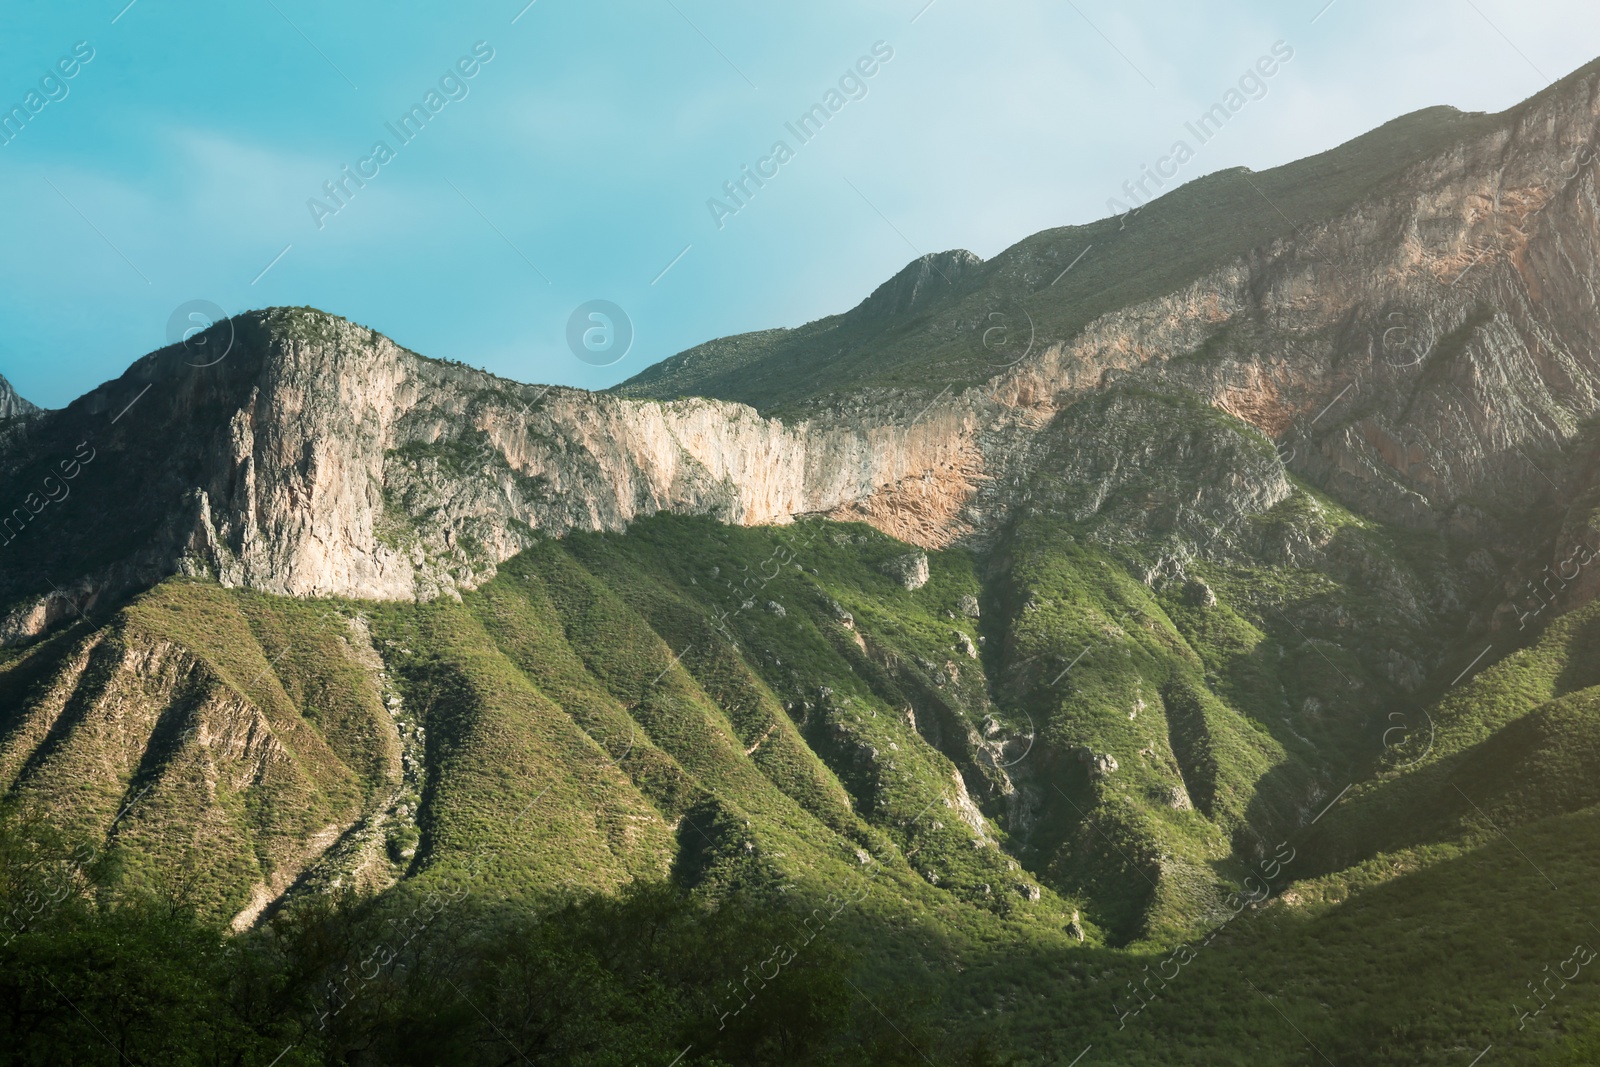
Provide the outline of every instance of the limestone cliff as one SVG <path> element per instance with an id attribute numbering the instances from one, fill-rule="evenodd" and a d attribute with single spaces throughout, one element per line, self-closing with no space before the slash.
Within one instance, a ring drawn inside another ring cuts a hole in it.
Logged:
<path id="1" fill-rule="evenodd" d="M 639 517 L 662 511 L 708 514 L 739 524 L 766 524 L 852 505 L 901 482 L 957 467 L 976 430 L 976 414 L 957 404 L 921 411 L 890 402 L 867 416 L 843 415 L 789 425 L 739 405 L 714 400 L 634 401 L 569 389 L 527 386 L 417 356 L 372 331 L 318 312 L 277 309 L 240 316 L 216 328 L 233 336 L 227 358 L 196 369 L 181 348 L 162 350 L 33 428 L 12 454 L 8 489 L 16 501 L 3 550 L 78 583 L 62 605 L 64 584 L 40 599 L 27 599 L 6 625 L 7 638 L 25 638 L 105 592 L 173 572 L 210 573 L 226 584 L 291 595 L 339 595 L 376 599 L 425 598 L 478 583 L 541 534 L 622 529 Z M 903 531 L 947 538 L 953 497 Z M 6 569 L 13 596 L 27 591 L 28 573 Z M 81 545 L 92 526 L 101 544 L 92 551 Z"/>

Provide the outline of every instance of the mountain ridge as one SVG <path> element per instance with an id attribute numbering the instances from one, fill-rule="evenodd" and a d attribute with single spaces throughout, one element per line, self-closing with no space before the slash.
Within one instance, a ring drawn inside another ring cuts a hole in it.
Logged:
<path id="1" fill-rule="evenodd" d="M 1307 173 L 1378 168 L 1360 176 L 1367 188 L 1395 169 L 1394 154 L 1413 161 L 1494 118 L 1509 116 L 1532 101 L 1493 116 L 1438 105 L 1405 115 L 1322 153 L 1259 173 L 1240 167 L 1213 172 L 1158 195 L 1133 211 L 1086 223 L 1049 229 L 1019 240 L 988 261 L 973 257 L 988 274 L 1010 273 L 1001 283 L 1013 290 L 991 304 L 1015 304 L 1048 280 L 1052 289 L 1079 261 L 1078 254 L 1127 231 L 1130 220 L 1159 204 L 1159 213 L 1207 211 L 1218 187 L 1232 185 L 1249 194 L 1226 204 L 1231 211 L 1248 206 L 1271 224 L 1263 230 L 1257 220 L 1248 240 L 1259 244 L 1301 226 L 1281 215 L 1248 180 L 1282 178 L 1285 188 L 1303 184 Z M 791 414 L 828 402 L 829 391 L 837 388 L 840 367 L 830 364 L 830 375 L 816 374 L 806 380 L 813 384 L 833 382 L 811 397 L 788 390 L 764 393 L 746 387 L 765 380 L 756 364 L 763 360 L 779 363 L 810 352 L 805 348 L 765 353 L 760 346 L 820 332 L 829 335 L 862 319 L 862 303 L 853 309 L 793 328 L 773 329 L 715 339 L 655 364 L 610 390 L 632 396 L 713 395 Z M 1122 299 L 1129 302 L 1180 286 L 1205 267 L 1181 259 L 1183 268 L 1141 288 L 1137 273 L 1145 268 L 1136 261 L 1111 264 L 1112 289 L 1126 282 L 1120 276 L 1132 274 L 1133 296 Z M 741 350 L 729 363 L 682 374 L 677 369 L 693 360 L 716 363 L 717 353 L 730 348 Z M 881 288 L 886 288 L 925 261 L 971 255 L 963 250 L 920 255 Z M 1104 283 L 1096 279 L 1063 301 L 1092 303 Z M 968 309 L 963 329 L 983 334 L 993 321 Z M 1063 274 L 1029 269 L 1041 258 L 1059 259 Z M 964 371 L 1005 365 L 1006 358 L 987 358 L 976 366 L 956 358 Z M 842 381 L 873 384 L 844 365 Z M 1314 198 L 1305 206 L 1313 212 L 1337 210 Z M 1068 318 L 1066 329 L 1080 329 L 1088 319 Z M 733 376 L 728 387 L 715 384 L 723 374 Z M 1365 158 L 1376 147 L 1377 161 Z M 937 338 L 934 345 L 949 344 L 948 339 Z M 1239 254 L 1251 245 L 1238 245 Z"/>

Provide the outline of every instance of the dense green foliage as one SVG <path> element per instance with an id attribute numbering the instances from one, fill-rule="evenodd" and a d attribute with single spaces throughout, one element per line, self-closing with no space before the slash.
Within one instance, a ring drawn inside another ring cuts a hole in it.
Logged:
<path id="1" fill-rule="evenodd" d="M 1449 547 L 1363 521 L 1301 486 L 1263 513 L 1213 529 L 1184 518 L 1142 540 L 1115 537 L 1120 510 L 1162 489 L 1156 470 L 1132 473 L 1087 514 L 1048 470 L 996 552 L 929 551 L 926 584 L 904 581 L 913 549 L 862 525 L 809 520 L 774 530 L 660 515 L 620 534 L 541 539 L 476 591 L 423 604 L 294 601 L 179 579 L 63 630 L 0 665 L 0 767 L 10 784 L 3 833 L 0 1053 L 19 1063 L 674 1063 L 1067 1063 L 1092 1044 L 1094 1062 L 1134 1065 L 1306 1062 L 1458 1063 L 1492 1043 L 1512 1062 L 1582 1054 L 1600 1004 L 1581 979 L 1541 986 L 1587 936 L 1583 876 L 1597 858 L 1594 664 L 1600 608 L 1556 619 L 1537 639 L 1413 710 L 1434 728 L 1381 751 L 1398 690 L 1378 668 L 1392 650 L 1439 655 L 1412 590 L 1450 567 Z M 1250 434 L 1175 397 L 1141 396 L 1096 407 L 1094 419 L 1159 417 L 1205 456 L 1270 462 Z M 1532 983 L 1561 994 L 1518 1029 Z"/>
<path id="2" fill-rule="evenodd" d="M 0 953 L 0 1063 L 97 1064 L 490 1064 L 520 1062 L 597 1065 L 668 1064 L 686 1049 L 693 1064 L 911 1062 L 888 1018 L 851 1022 L 848 949 L 833 940 L 806 934 L 801 915 L 725 898 L 714 909 L 669 887 L 640 882 L 616 898 L 593 897 L 534 912 L 486 903 L 469 883 L 450 894 L 374 902 L 323 898 L 291 911 L 257 933 L 231 938 L 161 892 L 97 905 L 64 891 L 67 879 L 93 890 L 91 873 L 52 853 L 12 819 L 0 826 L 6 914 L 32 899 L 26 923 L 10 922 Z"/>

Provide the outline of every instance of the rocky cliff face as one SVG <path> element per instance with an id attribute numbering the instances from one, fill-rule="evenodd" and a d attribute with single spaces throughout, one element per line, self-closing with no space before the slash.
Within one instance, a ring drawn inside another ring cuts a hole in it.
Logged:
<path id="1" fill-rule="evenodd" d="M 954 410 L 901 420 L 888 410 L 871 419 L 837 418 L 787 426 L 740 405 L 696 399 L 665 403 L 630 401 L 573 390 L 528 387 L 421 359 L 351 324 L 319 319 L 317 340 L 295 338 L 296 325 L 275 333 L 274 312 L 263 320 L 268 346 L 247 400 L 231 418 L 195 498 L 195 533 L 185 548 L 187 558 L 225 581 L 293 595 L 333 593 L 383 599 L 425 597 L 479 581 L 541 533 L 559 536 L 570 530 L 622 530 L 636 518 L 662 511 L 704 513 L 737 524 L 783 523 L 800 514 L 832 511 L 907 476 L 948 465 L 972 418 Z"/>
<path id="2" fill-rule="evenodd" d="M 1600 243 L 1594 141 L 1600 108 L 1600 75 L 1584 73 L 1513 111 L 1491 131 L 1408 169 L 1401 181 L 1343 213 L 1226 265 L 1172 296 L 1105 316 L 1070 344 L 1053 347 L 1036 363 L 1017 367 L 996 390 L 1020 403 L 1054 403 L 1097 384 L 1141 381 L 1186 387 L 1273 437 L 1291 470 L 1370 516 L 1447 534 L 1503 557 L 1505 592 L 1495 622 L 1505 624 L 1540 602 L 1523 572 L 1564 563 L 1563 579 L 1542 590 L 1545 601 L 1564 591 L 1566 606 L 1593 596 L 1593 578 L 1568 589 L 1580 570 L 1568 562 L 1575 547 L 1596 541 L 1589 508 L 1568 505 L 1594 485 L 1587 428 L 1596 412 L 1600 365 L 1592 340 L 1600 326 L 1595 280 Z"/>
<path id="3" fill-rule="evenodd" d="M 988 383 L 976 408 L 1070 423 L 1082 398 L 1114 384 L 1187 389 L 1270 437 L 1287 468 L 1370 516 L 1451 535 L 1513 559 L 1534 553 L 1538 566 L 1595 537 L 1586 516 L 1565 511 L 1569 502 L 1593 483 L 1585 428 L 1596 413 L 1600 365 L 1592 340 L 1600 326 L 1595 280 L 1600 244 L 1600 169 L 1594 161 L 1600 75 L 1591 68 L 1501 117 L 1491 128 L 1415 165 L 1335 217 L 1296 226 L 1296 233 L 1213 269 L 1179 291 L 1101 316 L 1069 341 L 1050 345 Z M 1077 439 L 1071 448 L 1096 450 L 1102 466 L 1143 443 Z M 1019 462 L 1005 446 L 982 449 L 976 479 Z M 1260 485 L 1272 484 L 1278 475 L 1263 471 Z"/>
<path id="4" fill-rule="evenodd" d="M 20 396 L 8 380 L 0 375 L 0 422 L 36 412 L 40 409 Z"/>
<path id="5" fill-rule="evenodd" d="M 853 505 L 901 482 L 956 467 L 975 430 L 975 414 L 957 405 L 917 412 L 907 405 L 789 425 L 733 403 L 696 399 L 665 403 L 527 386 L 416 356 L 365 328 L 312 311 L 276 309 L 232 320 L 232 349 L 220 364 L 196 369 L 178 347 L 147 356 L 125 374 L 41 422 L 12 453 L 8 492 L 17 501 L 5 537 L 13 560 L 47 562 L 53 574 L 83 558 L 105 564 L 73 573 L 78 600 L 174 571 L 211 574 L 226 584 L 291 595 L 339 595 L 376 599 L 426 598 L 479 583 L 538 537 L 574 530 L 620 530 L 639 517 L 662 511 L 708 514 L 739 524 L 767 524 Z M 7 624 L 11 640 L 30 636 L 71 610 L 59 590 L 24 603 Z M 118 534 L 143 536 L 76 557 L 62 547 L 110 517 Z M 897 524 L 934 538 L 948 536 L 949 516 L 926 504 L 929 516 Z M 26 591 L 26 567 L 7 571 L 13 597 Z M 76 485 L 52 465 L 77 455 Z M 102 497 L 99 516 L 73 498 Z"/>

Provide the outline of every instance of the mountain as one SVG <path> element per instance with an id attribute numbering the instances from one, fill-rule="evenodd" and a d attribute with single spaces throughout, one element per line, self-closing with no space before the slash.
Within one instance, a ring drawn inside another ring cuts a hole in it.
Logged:
<path id="1" fill-rule="evenodd" d="M 1347 214 L 1356 203 L 1380 196 L 1409 169 L 1500 130 L 1518 109 L 1503 116 L 1467 115 L 1443 106 L 1406 116 L 1334 150 L 1260 174 L 1241 168 L 1221 171 L 1182 186 L 1130 213 L 1086 225 L 1056 228 L 1029 237 L 986 263 L 964 250 L 921 257 L 852 311 L 791 330 L 772 330 L 713 341 L 654 365 L 614 389 L 619 395 L 669 398 L 687 394 L 743 401 L 764 410 L 806 412 L 869 389 L 926 389 L 931 394 L 944 384 L 979 385 L 1022 356 L 1025 340 L 1006 346 L 993 329 L 1004 315 L 1012 334 L 1031 334 L 1037 348 L 1066 347 L 1093 322 L 1110 313 L 1160 300 L 1195 286 L 1214 287 L 1217 268 L 1284 239 L 1311 236 L 1301 230 Z M 909 290 L 919 294 L 914 306 L 888 296 Z M 897 315 L 881 313 L 894 303 Z"/>
<path id="2" fill-rule="evenodd" d="M 962 250 L 918 258 L 849 312 L 802 327 L 710 342 L 604 393 L 526 385 L 410 352 L 370 329 L 310 308 L 268 308 L 213 325 L 205 367 L 167 347 L 67 406 L 0 425 L 0 828 L 0 894 L 10 907 L 1 1023 L 25 1063 L 114 1030 L 129 1062 L 234 1059 L 294 1062 L 565 1062 L 923 1062 L 932 1048 L 975 1062 L 1068 1062 L 1089 1044 L 1103 1063 L 1464 1062 L 1487 1044 L 1522 1063 L 1558 1048 L 1587 1063 L 1600 1003 L 1568 974 L 1556 999 L 1546 971 L 1574 958 L 1595 853 L 1596 539 L 1600 184 L 1587 158 L 1600 112 L 1600 63 L 1498 116 L 1421 111 L 1320 156 L 1268 172 L 1228 171 L 1186 185 L 1124 217 L 1037 234 L 987 262 Z M 1516 1016 L 1525 970 L 1548 994 Z M 161 993 L 128 1001 L 131 976 Z"/>

